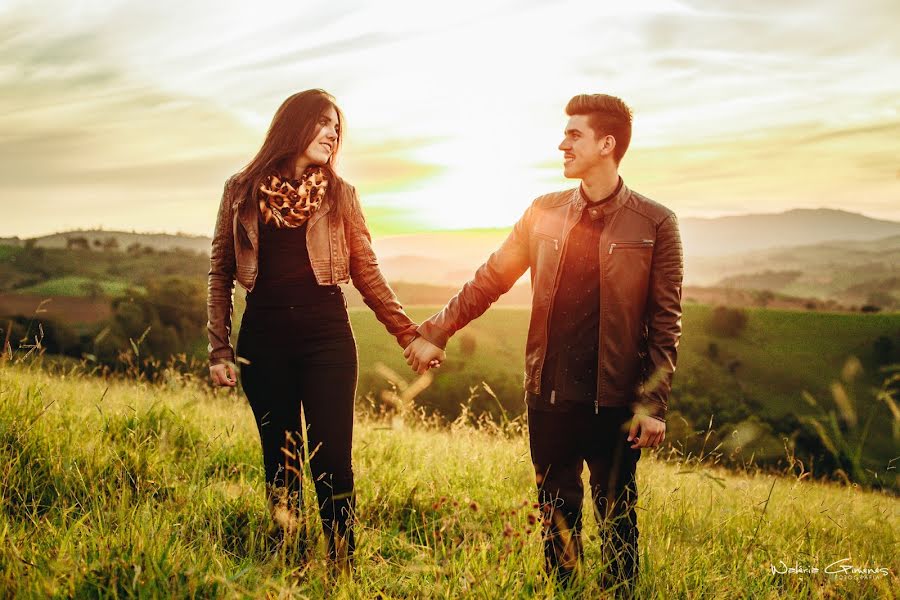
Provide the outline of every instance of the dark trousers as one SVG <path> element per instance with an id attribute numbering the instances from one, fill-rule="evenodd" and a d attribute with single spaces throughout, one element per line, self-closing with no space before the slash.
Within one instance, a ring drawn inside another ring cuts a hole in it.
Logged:
<path id="1" fill-rule="evenodd" d="M 353 532 L 355 497 L 351 455 L 354 405 L 358 366 L 356 348 L 342 292 L 338 289 L 323 300 L 307 306 L 258 307 L 249 302 L 241 326 L 238 341 L 242 385 L 254 414 L 261 440 L 269 505 L 275 519 L 284 530 L 299 523 L 302 502 L 302 468 L 304 460 L 309 460 L 330 555 L 334 558 L 352 555 L 355 544 Z M 304 454 L 301 425 L 301 407 L 306 421 L 309 457 Z"/>
<path id="2" fill-rule="evenodd" d="M 638 571 L 638 531 L 636 513 L 637 489 L 635 475 L 640 449 L 631 449 L 627 437 L 633 414 L 629 408 L 600 407 L 596 415 L 593 406 L 578 406 L 567 412 L 528 410 L 528 420 L 530 444 L 543 519 L 545 562 L 547 570 L 566 582 L 583 556 L 582 539 L 583 465 L 587 461 L 593 507 L 600 526 L 604 563 L 600 581 L 605 587 L 622 583 L 623 589 L 632 585 Z"/>

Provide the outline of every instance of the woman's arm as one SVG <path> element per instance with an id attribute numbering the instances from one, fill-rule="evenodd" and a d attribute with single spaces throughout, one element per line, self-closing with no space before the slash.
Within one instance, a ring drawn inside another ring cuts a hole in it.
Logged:
<path id="1" fill-rule="evenodd" d="M 209 358 L 211 367 L 220 364 L 234 362 L 234 350 L 230 341 L 232 321 L 233 299 L 236 266 L 234 249 L 233 228 L 232 190 L 234 178 L 232 177 L 225 184 L 215 227 L 210 254 L 210 269 L 208 275 L 208 291 L 207 304 L 208 320 L 207 325 Z"/>
<path id="2" fill-rule="evenodd" d="M 349 249 L 349 266 L 352 283 L 360 292 L 364 301 L 391 335 L 395 337 L 400 345 L 405 348 L 416 336 L 417 325 L 407 316 L 393 291 L 383 276 L 371 244 L 371 237 L 355 189 L 347 183 L 348 204 L 344 223 L 346 237 Z"/>

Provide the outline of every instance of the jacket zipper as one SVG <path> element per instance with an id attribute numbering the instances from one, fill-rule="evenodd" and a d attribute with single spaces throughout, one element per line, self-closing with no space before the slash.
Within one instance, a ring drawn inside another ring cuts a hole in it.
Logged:
<path id="1" fill-rule="evenodd" d="M 603 301 L 601 297 L 600 304 L 596 310 L 601 314 L 597 315 L 599 323 L 597 327 L 597 388 L 594 392 L 594 415 L 600 415 L 600 378 L 603 377 L 603 372 L 600 368 L 600 328 L 603 327 Z M 597 276 L 599 279 L 596 286 L 600 287 L 600 293 L 603 294 L 603 287 L 599 285 L 603 282 L 603 252 L 602 247 L 597 253 Z"/>
<path id="2" fill-rule="evenodd" d="M 562 252 L 559 257 L 549 304 L 544 330 L 544 339 L 549 341 L 549 326 L 552 315 L 552 311 L 565 257 L 566 246 L 563 243 Z M 567 238 L 570 231 L 578 223 L 575 219 L 571 225 L 564 222 L 563 235 L 563 239 Z M 556 250 L 559 251 L 559 240 L 543 234 L 536 233 L 536 235 L 549 239 L 553 239 Z M 546 346 L 545 344 L 544 353 L 541 363 L 542 372 L 546 358 Z M 543 378 L 543 371 L 539 376 L 539 383 Z"/>
<path id="3" fill-rule="evenodd" d="M 598 348 L 597 389 L 594 401 L 595 415 L 599 415 L 599 400 L 602 390 L 603 375 L 602 371 L 603 335 L 602 327 L 603 319 L 603 308 L 606 304 L 602 301 L 603 285 L 603 275 L 602 244 L 598 251 L 598 270 L 601 299 L 598 309 L 599 315 Z M 614 212 L 608 222 L 604 223 L 604 230 L 611 228 L 616 219 L 618 212 Z M 640 246 L 652 246 L 654 242 L 648 238 L 635 243 Z M 609 255 L 611 255 L 616 245 L 629 244 L 629 242 L 610 243 Z"/>
<path id="4" fill-rule="evenodd" d="M 608 254 L 611 255 L 617 246 L 622 247 L 650 247 L 654 245 L 654 241 L 649 239 L 645 239 L 638 241 L 616 242 L 610 244 Z"/>

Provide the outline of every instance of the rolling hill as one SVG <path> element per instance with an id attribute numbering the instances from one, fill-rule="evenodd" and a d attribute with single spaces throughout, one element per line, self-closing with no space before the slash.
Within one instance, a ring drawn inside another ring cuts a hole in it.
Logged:
<path id="1" fill-rule="evenodd" d="M 797 209 L 778 214 L 747 215 L 709 219 L 684 218 L 681 223 L 686 253 L 685 285 L 750 290 L 769 290 L 785 296 L 826 300 L 853 307 L 870 303 L 889 309 L 900 307 L 900 224 L 844 211 Z M 376 238 L 373 244 L 383 270 L 388 280 L 457 288 L 471 277 L 476 269 L 507 237 L 508 229 L 483 229 L 479 230 L 437 231 Z M 172 234 L 147 234 L 96 230 L 64 232 L 32 239 L 29 243 L 38 248 L 66 248 L 72 238 L 82 238 L 90 249 L 124 250 L 137 247 L 158 252 L 176 249 L 193 253 L 208 253 L 210 238 Z M 25 239 L 0 239 L 0 274 L 13 267 L 10 253 L 2 249 L 24 246 Z M 115 289 L 115 278 L 92 272 L 92 277 L 101 277 L 109 289 Z M 33 277 L 17 277 L 17 281 L 35 286 Z M 9 286 L 0 286 L 0 291 L 13 291 Z M 85 273 L 73 272 L 62 275 L 80 276 Z M 519 283 L 527 284 L 527 274 Z"/>

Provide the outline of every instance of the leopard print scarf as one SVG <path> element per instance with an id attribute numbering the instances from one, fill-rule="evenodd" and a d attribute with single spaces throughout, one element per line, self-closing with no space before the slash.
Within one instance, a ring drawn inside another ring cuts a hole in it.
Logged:
<path id="1" fill-rule="evenodd" d="M 296 228 L 304 224 L 315 212 L 324 200 L 329 181 L 326 171 L 322 167 L 314 166 L 306 169 L 300 179 L 282 179 L 276 174 L 270 175 L 265 183 L 261 184 L 259 190 L 262 194 L 259 199 L 260 212 L 263 223 L 275 226 L 277 228 Z"/>

